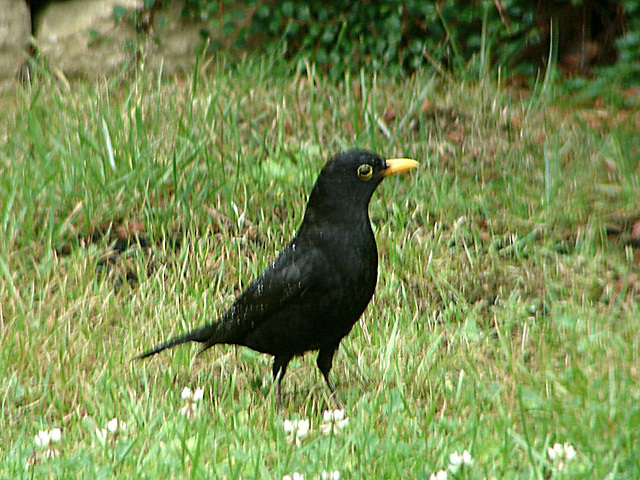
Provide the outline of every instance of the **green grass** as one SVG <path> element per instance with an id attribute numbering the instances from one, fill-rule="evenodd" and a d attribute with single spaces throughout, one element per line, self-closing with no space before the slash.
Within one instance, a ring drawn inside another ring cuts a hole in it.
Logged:
<path id="1" fill-rule="evenodd" d="M 76 83 L 68 89 L 47 78 L 28 88 L 3 93 L 0 162 L 0 478 L 277 478 L 298 470 L 309 479 L 337 469 L 343 478 L 421 478 L 448 467 L 450 453 L 467 449 L 475 461 L 454 478 L 640 478 L 639 260 L 625 215 L 637 214 L 640 108 L 578 105 L 545 89 L 524 96 L 488 80 L 456 83 L 422 74 L 400 79 L 361 73 L 334 85 L 306 64 L 292 73 L 277 63 L 262 59 L 231 65 L 220 60 L 188 79 L 158 79 L 147 73 L 126 81 L 116 78 L 98 84 Z M 331 153 L 353 146 L 417 159 L 422 166 L 410 176 L 385 181 L 370 206 L 381 258 L 378 289 L 370 307 L 339 350 L 332 374 L 350 423 L 337 435 L 321 435 L 322 410 L 336 408 L 310 355 L 292 361 L 284 382 L 284 412 L 275 413 L 269 357 L 241 347 L 219 346 L 196 358 L 197 346 L 184 346 L 141 363 L 132 357 L 158 341 L 210 320 L 230 305 L 237 291 L 270 262 L 296 231 L 314 177 Z M 182 387 L 204 387 L 205 395 L 193 420 L 180 415 Z M 39 429 L 63 428 L 57 456 L 50 459 L 33 441 Z M 578 454 L 561 472 L 553 469 L 546 452 L 555 442 L 572 444 Z M 297 445 L 286 442 L 283 420 L 310 418 L 312 431 Z M 128 423 L 127 431 L 101 444 L 96 434 L 114 416 Z M 621 223 L 621 234 L 607 235 L 608 224 Z"/>

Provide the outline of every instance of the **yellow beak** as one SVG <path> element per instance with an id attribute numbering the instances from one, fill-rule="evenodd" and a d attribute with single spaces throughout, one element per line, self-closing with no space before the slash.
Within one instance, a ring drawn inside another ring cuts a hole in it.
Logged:
<path id="1" fill-rule="evenodd" d="M 386 177 L 392 175 L 405 172 L 415 168 L 419 165 L 418 162 L 412 159 L 404 158 L 396 158 L 392 159 L 386 159 L 386 167 L 381 174 Z"/>

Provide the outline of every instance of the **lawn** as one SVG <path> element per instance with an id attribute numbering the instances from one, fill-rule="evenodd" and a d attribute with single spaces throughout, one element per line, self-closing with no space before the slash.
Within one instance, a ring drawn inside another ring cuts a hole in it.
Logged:
<path id="1" fill-rule="evenodd" d="M 586 99 L 547 81 L 521 90 L 492 78 L 458 80 L 427 72 L 403 78 L 360 72 L 334 84 L 306 63 L 294 68 L 266 57 L 232 64 L 219 59 L 187 77 L 161 79 L 148 72 L 91 83 L 42 78 L 29 88 L 18 86 L 2 94 L 0 162 L 0 478 L 281 478 L 298 472 L 308 478 L 436 478 L 483 479 L 640 479 L 640 220 L 639 199 L 640 106 L 632 94 L 612 88 Z M 241 347 L 218 346 L 197 357 L 197 345 L 185 345 L 142 362 L 133 357 L 156 343 L 216 318 L 291 238 L 302 218 L 306 197 L 323 163 L 334 153 L 352 146 L 370 149 L 388 157 L 414 157 L 421 165 L 413 174 L 385 180 L 369 206 L 380 255 L 378 288 L 369 308 L 336 354 L 332 376 L 339 392 L 332 398 L 310 354 L 293 360 L 283 383 L 283 410 L 276 412 L 270 357 Z M 348 421 L 327 418 L 341 408 Z"/>

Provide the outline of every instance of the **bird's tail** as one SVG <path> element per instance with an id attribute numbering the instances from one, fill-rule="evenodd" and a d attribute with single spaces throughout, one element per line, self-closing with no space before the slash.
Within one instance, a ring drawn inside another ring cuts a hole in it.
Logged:
<path id="1" fill-rule="evenodd" d="M 217 340 L 219 332 L 219 326 L 216 322 L 191 331 L 181 336 L 171 339 L 164 343 L 158 345 L 136 357 L 138 359 L 143 359 L 156 354 L 166 349 L 185 343 L 193 341 L 201 343 L 206 343 L 206 345 L 200 352 L 209 347 L 217 343 L 221 343 L 223 340 Z"/>

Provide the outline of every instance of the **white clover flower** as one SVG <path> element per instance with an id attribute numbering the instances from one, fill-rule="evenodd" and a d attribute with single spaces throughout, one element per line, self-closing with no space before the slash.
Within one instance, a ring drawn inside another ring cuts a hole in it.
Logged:
<path id="1" fill-rule="evenodd" d="M 559 471 L 564 470 L 567 464 L 574 459 L 577 453 L 574 447 L 566 442 L 562 444 L 558 443 L 554 443 L 553 447 L 549 447 L 547 453 L 549 458 L 553 465 L 553 468 Z"/>
<path id="2" fill-rule="evenodd" d="M 106 444 L 108 432 L 107 429 L 103 429 L 95 428 L 95 433 L 97 437 L 99 442 L 104 446 Z"/>
<path id="3" fill-rule="evenodd" d="M 567 461 L 571 461 L 576 456 L 576 452 L 573 446 L 569 444 L 565 444 L 565 458 Z"/>
<path id="4" fill-rule="evenodd" d="M 310 422 L 307 418 L 303 420 L 299 420 L 297 423 L 296 432 L 296 436 L 301 437 L 305 436 L 309 433 L 310 427 Z"/>
<path id="5" fill-rule="evenodd" d="M 54 428 L 50 430 L 39 430 L 34 439 L 36 446 L 45 450 L 42 453 L 42 459 L 50 458 L 58 456 L 60 452 L 54 448 L 53 448 L 51 444 L 60 442 L 62 433 L 60 428 Z M 28 462 L 27 467 L 28 469 L 30 465 Z"/>
<path id="6" fill-rule="evenodd" d="M 58 443 L 61 439 L 61 429 L 59 428 L 53 428 L 49 433 L 51 442 Z"/>
<path id="7" fill-rule="evenodd" d="M 181 397 L 183 400 L 187 400 L 192 398 L 192 392 L 190 388 L 185 386 L 181 392 Z"/>
<path id="8" fill-rule="evenodd" d="M 549 458 L 552 462 L 555 461 L 556 457 L 559 457 L 562 453 L 562 444 L 558 443 L 554 443 L 553 447 L 549 447 L 547 452 Z"/>
<path id="9" fill-rule="evenodd" d="M 201 388 L 196 388 L 196 389 L 193 393 L 193 394 L 192 398 L 194 402 L 198 402 L 199 401 L 203 398 L 204 394 L 204 390 Z"/>
<path id="10" fill-rule="evenodd" d="M 62 433 L 60 428 L 55 428 L 51 430 L 39 430 L 34 439 L 36 446 L 43 448 L 48 448 L 51 443 L 58 443 L 61 439 L 61 433 Z"/>
<path id="11" fill-rule="evenodd" d="M 282 478 L 282 480 L 304 480 L 304 475 L 303 475 L 298 472 L 295 472 L 290 475 L 284 475 Z"/>
<path id="12" fill-rule="evenodd" d="M 114 417 L 113 419 L 107 422 L 107 430 L 112 433 L 116 432 L 118 428 L 118 422 L 117 418 Z"/>
<path id="13" fill-rule="evenodd" d="M 297 436 L 304 436 L 308 434 L 310 423 L 309 419 L 303 419 L 299 420 L 284 420 L 284 429 L 286 433 L 292 433 Z"/>
<path id="14" fill-rule="evenodd" d="M 109 437 L 116 437 L 124 434 L 127 428 L 127 423 L 114 417 L 106 423 L 106 428 L 100 429 L 96 427 L 95 433 L 98 440 L 103 446 L 106 445 L 107 441 Z"/>
<path id="15" fill-rule="evenodd" d="M 345 410 L 343 409 L 338 409 L 334 410 L 327 410 L 323 411 L 323 421 L 327 423 L 329 422 L 336 421 L 340 421 L 344 419 L 345 417 Z"/>
<path id="16" fill-rule="evenodd" d="M 305 437 L 309 433 L 310 429 L 310 421 L 307 419 L 302 419 L 298 420 L 285 420 L 283 426 L 284 430 L 287 435 L 287 442 L 299 444 L 301 438 Z"/>
<path id="17" fill-rule="evenodd" d="M 448 466 L 449 470 L 452 474 L 456 474 L 462 468 L 466 465 L 470 466 L 473 465 L 473 460 L 471 456 L 467 450 L 464 450 L 461 454 L 457 452 L 452 453 L 449 458 L 450 465 Z"/>
<path id="18" fill-rule="evenodd" d="M 340 472 L 336 470 L 337 471 L 322 471 L 321 476 L 322 480 L 339 480 L 340 478 Z"/>
<path id="19" fill-rule="evenodd" d="M 127 427 L 127 423 L 124 421 L 119 420 L 115 417 L 109 421 L 106 426 L 108 431 L 113 434 L 126 431 Z"/>
<path id="20" fill-rule="evenodd" d="M 49 431 L 47 430 L 39 430 L 34 439 L 36 446 L 40 447 L 45 448 L 49 445 L 51 440 Z"/>
<path id="21" fill-rule="evenodd" d="M 556 443 L 548 449 L 548 454 L 549 458 L 553 461 L 557 459 L 570 461 L 576 456 L 576 452 L 573 446 L 566 442 L 564 444 Z"/>
<path id="22" fill-rule="evenodd" d="M 180 413 L 184 416 L 188 418 L 194 417 L 197 413 L 198 402 L 203 399 L 204 395 L 204 390 L 198 387 L 193 391 L 188 387 L 184 387 L 181 393 L 181 398 L 188 402 L 180 409 Z"/>
<path id="23" fill-rule="evenodd" d="M 349 418 L 345 417 L 345 413 L 344 409 L 339 409 L 335 410 L 327 410 L 323 411 L 323 422 L 320 427 L 321 431 L 323 435 L 336 434 L 346 426 L 349 422 Z"/>
<path id="24" fill-rule="evenodd" d="M 429 480 L 447 480 L 448 476 L 447 471 L 445 470 L 441 470 L 435 473 L 434 473 L 429 476 Z"/>

